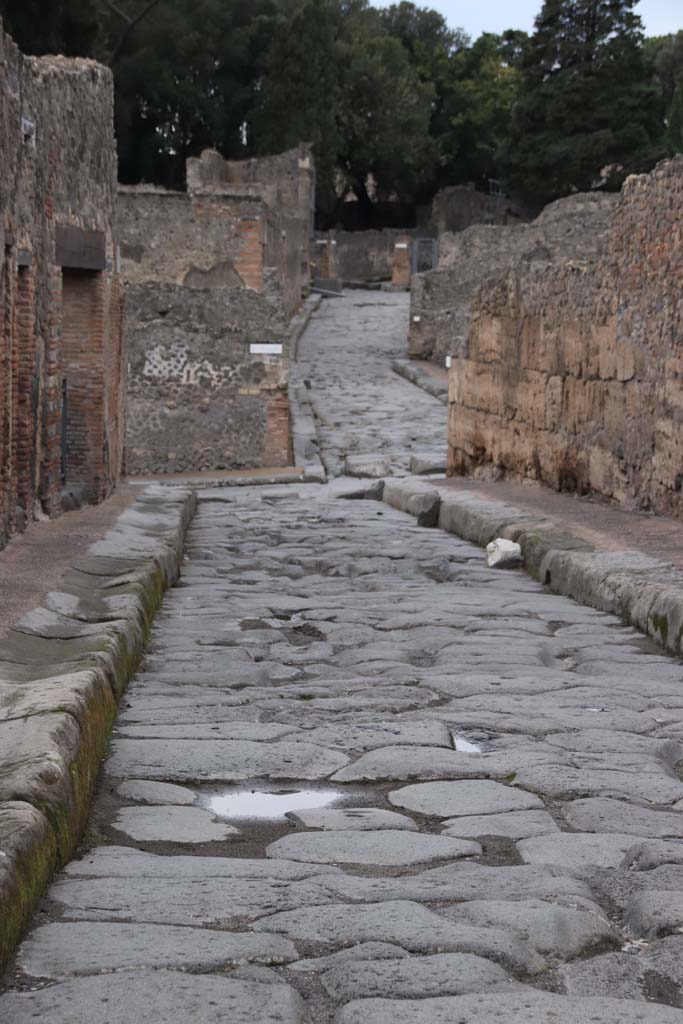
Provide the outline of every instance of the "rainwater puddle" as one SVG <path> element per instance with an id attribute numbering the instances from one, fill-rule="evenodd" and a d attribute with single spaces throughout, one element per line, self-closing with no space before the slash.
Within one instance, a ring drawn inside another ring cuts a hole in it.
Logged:
<path id="1" fill-rule="evenodd" d="M 326 807 L 342 798 L 342 792 L 330 790 L 311 790 L 276 792 L 246 790 L 234 791 L 223 794 L 217 794 L 209 797 L 206 806 L 217 816 L 228 819 L 269 820 L 283 819 L 287 812 L 296 810 Z"/>
<path id="2" fill-rule="evenodd" d="M 479 745 L 461 736 L 454 735 L 455 750 L 457 751 L 471 753 L 478 753 L 482 752 L 482 747 Z"/>

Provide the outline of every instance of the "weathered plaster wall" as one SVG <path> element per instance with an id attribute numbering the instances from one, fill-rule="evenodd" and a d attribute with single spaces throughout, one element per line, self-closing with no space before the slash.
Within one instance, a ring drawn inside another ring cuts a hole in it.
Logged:
<path id="1" fill-rule="evenodd" d="M 577 248 L 570 258 L 521 258 L 495 285 L 481 288 L 474 299 L 467 351 L 454 361 L 450 374 L 448 439 L 450 474 L 528 477 L 565 490 L 596 493 L 626 503 L 680 517 L 683 508 L 683 156 L 660 164 L 652 174 L 628 178 L 607 232 Z"/>
<path id="2" fill-rule="evenodd" d="M 291 464 L 288 394 L 289 357 L 286 325 L 310 285 L 309 257 L 314 173 L 308 146 L 283 155 L 242 164 L 227 162 L 211 150 L 188 162 L 188 193 L 172 193 L 144 186 L 120 189 L 119 205 L 130 356 L 127 457 L 129 472 L 137 474 L 281 466 Z M 263 344 L 280 346 L 281 352 L 263 353 L 252 349 Z"/>
<path id="3" fill-rule="evenodd" d="M 412 276 L 409 338 L 409 355 L 414 358 L 430 359 L 443 365 L 446 355 L 465 356 L 470 326 L 472 301 L 479 288 L 492 285 L 510 265 L 518 261 L 563 259 L 591 251 L 610 222 L 616 199 L 612 196 L 581 194 L 551 204 L 533 223 L 504 226 L 476 225 L 457 233 L 447 233 L 439 237 L 439 264 L 436 270 Z"/>
<path id="4" fill-rule="evenodd" d="M 124 368 L 119 282 L 116 272 L 116 156 L 113 129 L 113 84 L 110 72 L 94 62 L 56 57 L 25 58 L 0 25 L 0 322 L 3 328 L 0 355 L 0 545 L 40 509 L 52 515 L 61 510 L 61 487 L 78 488 L 89 500 L 99 500 L 111 491 L 122 469 Z M 63 408 L 63 385 L 68 398 Z"/>

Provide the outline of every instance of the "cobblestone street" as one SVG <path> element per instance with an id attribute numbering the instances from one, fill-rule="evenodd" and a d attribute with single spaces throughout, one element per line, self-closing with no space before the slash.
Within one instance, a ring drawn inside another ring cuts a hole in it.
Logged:
<path id="1" fill-rule="evenodd" d="M 487 570 L 482 550 L 376 501 L 344 498 L 334 484 L 205 490 L 190 530 L 181 581 L 165 597 L 142 668 L 125 695 L 83 849 L 53 883 L 13 964 L 0 1006 L 2 1024 L 129 1024 L 201 1024 L 682 1024 L 683 993 L 683 784 L 675 771 L 683 755 L 683 669 L 619 619 L 552 594 L 521 571 Z M 407 451 L 435 448 L 445 406 L 398 377 L 384 407 L 392 319 L 405 314 L 404 297 L 351 295 L 324 307 L 302 340 L 302 375 L 310 378 L 327 463 L 335 472 L 347 451 L 381 453 L 400 469 Z M 340 336 L 368 352 L 366 376 L 335 345 Z"/>
<path id="2" fill-rule="evenodd" d="M 446 413 L 444 404 L 391 371 L 392 359 L 405 353 L 409 299 L 406 292 L 378 292 L 358 290 L 344 293 L 343 297 L 325 301 L 315 315 L 299 344 L 298 363 L 293 367 L 294 378 L 309 381 L 313 407 L 317 417 L 322 459 L 329 474 L 335 476 L 344 472 L 346 456 L 364 466 L 378 466 L 377 475 L 406 473 L 413 453 L 439 453 L 444 467 L 446 455 Z"/>

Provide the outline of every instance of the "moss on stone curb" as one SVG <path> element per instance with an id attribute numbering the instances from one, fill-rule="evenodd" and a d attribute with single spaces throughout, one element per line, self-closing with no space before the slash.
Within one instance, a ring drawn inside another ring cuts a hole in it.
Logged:
<path id="1" fill-rule="evenodd" d="M 0 648 L 0 851 L 0 967 L 7 962 L 54 871 L 70 859 L 83 833 L 99 768 L 104 756 L 121 694 L 138 666 L 164 592 L 179 576 L 185 533 L 197 507 L 194 491 L 155 486 L 145 489 L 104 538 L 93 545 L 66 575 L 62 591 L 45 596 L 45 605 L 24 617 Z M 75 640 L 60 640 L 60 628 Z"/>

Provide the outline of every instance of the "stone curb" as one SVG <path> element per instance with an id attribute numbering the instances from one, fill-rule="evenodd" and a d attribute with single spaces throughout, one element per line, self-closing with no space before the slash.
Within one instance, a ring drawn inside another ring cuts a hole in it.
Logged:
<path id="1" fill-rule="evenodd" d="M 448 386 L 441 384 L 427 372 L 410 360 L 394 359 L 392 363 L 392 370 L 445 404 L 448 398 Z"/>
<path id="2" fill-rule="evenodd" d="M 289 388 L 289 398 L 293 455 L 294 465 L 302 469 L 304 482 L 326 482 L 326 473 L 320 455 L 315 418 L 308 389 L 303 382 L 290 379 Z M 296 329 L 296 337 L 291 346 L 292 361 L 296 361 L 298 342 L 313 314 L 319 307 L 323 299 L 320 295 L 309 297 L 299 317 L 303 317 Z"/>
<path id="3" fill-rule="evenodd" d="M 65 575 L 62 591 L 48 593 L 43 602 L 15 624 L 0 645 L 0 966 L 8 959 L 53 873 L 71 857 L 86 824 L 92 793 L 121 695 L 139 663 L 153 619 L 165 591 L 179 576 L 185 533 L 197 506 L 194 491 L 153 485 L 146 488 L 116 522 L 113 528 L 76 560 Z"/>
<path id="4" fill-rule="evenodd" d="M 579 537 L 554 520 L 527 512 L 511 504 L 464 494 L 438 486 L 438 481 L 410 478 L 399 481 L 385 480 L 383 501 L 415 516 L 428 504 L 430 521 L 435 518 L 434 505 L 438 496 L 438 527 L 483 547 L 498 536 L 520 543 L 525 571 L 554 592 L 617 616 L 654 640 L 675 655 L 683 656 L 683 573 L 672 566 L 636 550 L 604 551 Z"/>

